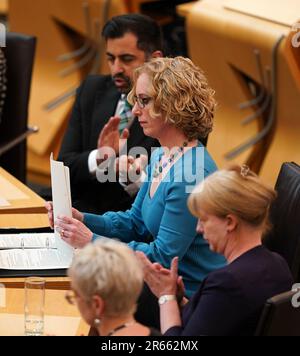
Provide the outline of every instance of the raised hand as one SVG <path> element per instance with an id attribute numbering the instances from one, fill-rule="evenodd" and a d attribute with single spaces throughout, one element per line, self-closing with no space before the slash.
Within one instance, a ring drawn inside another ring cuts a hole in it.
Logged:
<path id="1" fill-rule="evenodd" d="M 178 257 L 175 257 L 172 261 L 171 265 L 171 269 L 166 269 L 157 263 L 153 263 L 146 257 L 144 253 L 140 252 L 135 252 L 140 261 L 143 267 L 144 273 L 144 280 L 148 285 L 154 295 L 158 298 L 163 295 L 177 295 L 178 281 Z"/>
<path id="2" fill-rule="evenodd" d="M 129 136 L 129 130 L 125 128 L 120 136 L 119 130 L 120 118 L 116 116 L 111 118 L 102 130 L 99 136 L 98 141 L 97 148 L 101 150 L 101 157 L 108 158 L 112 156 L 112 152 L 114 152 L 114 156 L 116 157 L 122 149 L 125 143 Z M 107 155 L 107 157 L 103 156 Z"/>

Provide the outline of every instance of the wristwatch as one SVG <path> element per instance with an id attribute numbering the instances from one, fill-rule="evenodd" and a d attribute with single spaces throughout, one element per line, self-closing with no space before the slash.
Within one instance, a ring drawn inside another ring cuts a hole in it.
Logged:
<path id="1" fill-rule="evenodd" d="M 162 305 L 169 301 L 177 300 L 176 296 L 174 295 L 162 295 L 159 299 L 158 301 L 159 305 Z"/>

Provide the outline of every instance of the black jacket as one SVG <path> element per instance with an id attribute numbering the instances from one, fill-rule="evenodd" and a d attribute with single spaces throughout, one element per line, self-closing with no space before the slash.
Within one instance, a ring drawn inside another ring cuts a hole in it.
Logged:
<path id="1" fill-rule="evenodd" d="M 110 76 L 89 76 L 83 83 L 78 90 L 75 103 L 68 127 L 62 145 L 58 160 L 62 161 L 70 168 L 71 184 L 73 206 L 81 211 L 101 214 L 107 211 L 113 211 L 126 210 L 131 206 L 133 199 L 127 194 L 119 183 L 100 183 L 90 174 L 88 166 L 88 158 L 91 151 L 97 148 L 97 143 L 99 135 L 104 126 L 115 113 L 120 96 Z M 130 129 L 130 136 L 128 140 L 128 150 L 133 147 L 141 146 L 147 149 L 148 153 L 151 153 L 151 147 L 157 147 L 159 143 L 155 140 L 145 136 L 137 119 Z"/>

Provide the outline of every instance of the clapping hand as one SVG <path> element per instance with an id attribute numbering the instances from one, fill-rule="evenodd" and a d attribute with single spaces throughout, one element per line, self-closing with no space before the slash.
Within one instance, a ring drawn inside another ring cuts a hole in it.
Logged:
<path id="1" fill-rule="evenodd" d="M 148 164 L 148 160 L 147 156 L 143 155 L 135 159 L 131 156 L 127 156 L 123 155 L 117 161 L 116 169 L 119 173 L 120 179 L 121 181 L 129 184 L 138 181 L 140 177 L 142 172 L 147 165 Z"/>
<path id="2" fill-rule="evenodd" d="M 116 158 L 120 152 L 125 144 L 125 140 L 127 140 L 129 136 L 129 130 L 125 128 L 120 136 L 119 127 L 121 121 L 120 117 L 114 116 L 116 117 L 112 117 L 104 127 L 100 133 L 97 146 L 98 150 L 100 150 L 100 154 L 101 158 L 110 158 L 113 154 Z"/>
<path id="3" fill-rule="evenodd" d="M 144 253 L 140 252 L 135 252 L 140 261 L 143 267 L 144 273 L 144 277 L 145 281 L 148 285 L 154 295 L 158 298 L 163 295 L 176 295 L 181 298 L 184 293 L 184 288 L 182 278 L 178 276 L 178 257 L 175 257 L 172 261 L 170 270 L 165 268 L 158 263 L 153 263 L 146 257 Z"/>

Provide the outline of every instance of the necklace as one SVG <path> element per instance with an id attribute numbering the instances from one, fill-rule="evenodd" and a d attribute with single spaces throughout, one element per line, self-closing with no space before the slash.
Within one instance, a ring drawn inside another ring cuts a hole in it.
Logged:
<path id="1" fill-rule="evenodd" d="M 185 149 L 188 145 L 188 142 L 184 142 L 182 147 L 180 147 L 175 151 L 177 152 L 172 153 L 166 161 L 164 161 L 162 160 L 164 153 L 162 156 L 159 161 L 159 162 L 156 163 L 154 169 L 153 177 L 156 178 L 163 172 L 165 168 L 172 164 L 178 156 L 184 152 L 184 147 Z"/>
<path id="2" fill-rule="evenodd" d="M 132 321 L 132 322 L 125 323 L 115 328 L 108 333 L 107 336 L 113 336 L 113 334 L 114 334 L 118 331 L 122 329 L 126 328 L 133 325 L 137 323 L 136 321 Z"/>

